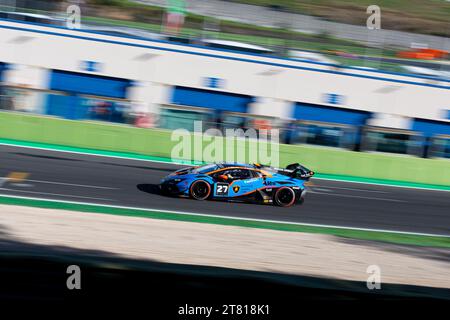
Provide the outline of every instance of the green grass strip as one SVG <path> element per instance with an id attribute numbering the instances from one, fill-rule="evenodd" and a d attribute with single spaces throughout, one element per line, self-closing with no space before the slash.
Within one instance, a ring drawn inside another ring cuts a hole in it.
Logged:
<path id="1" fill-rule="evenodd" d="M 2 204 L 66 210 L 74 211 L 137 217 L 145 218 L 191 222 L 254 228 L 294 232 L 317 233 L 331 235 L 348 238 L 379 241 L 390 243 L 423 246 L 450 248 L 450 237 L 415 235 L 386 232 L 345 229 L 329 227 L 310 226 L 286 223 L 281 223 L 227 218 L 203 216 L 192 214 L 182 214 L 149 210 L 121 208 L 83 204 L 68 203 L 62 202 L 17 198 L 5 196 L 0 196 L 0 203 Z"/>
<path id="2" fill-rule="evenodd" d="M 339 175 L 325 174 L 316 174 L 315 177 L 318 178 L 333 180 L 362 183 L 372 184 L 376 184 L 388 186 L 401 187 L 420 188 L 425 189 L 445 191 L 450 191 L 450 186 L 417 183 L 394 180 L 389 180 L 369 178 L 350 176 Z"/>
<path id="3" fill-rule="evenodd" d="M 50 150 L 58 151 L 62 151 L 92 155 L 124 158 L 134 160 L 141 160 L 162 162 L 171 163 L 180 163 L 190 165 L 204 164 L 197 161 L 184 160 L 180 159 L 177 160 L 173 160 L 169 158 L 146 155 L 131 153 L 121 152 L 102 150 L 98 150 L 83 148 L 66 146 L 62 145 L 58 145 L 43 143 L 23 141 L 14 140 L 8 139 L 4 139 L 0 138 L 0 144 L 8 145 L 13 146 L 25 147 Z"/>

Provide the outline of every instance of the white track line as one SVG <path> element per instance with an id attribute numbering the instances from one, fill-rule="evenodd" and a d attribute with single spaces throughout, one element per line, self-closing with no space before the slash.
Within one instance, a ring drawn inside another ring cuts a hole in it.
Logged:
<path id="1" fill-rule="evenodd" d="M 0 197 L 7 197 L 11 198 L 44 201 L 59 203 L 75 204 L 108 208 L 114 208 L 145 211 L 152 212 L 159 212 L 183 215 L 193 215 L 205 217 L 229 219 L 234 220 L 248 221 L 263 222 L 279 224 L 287 224 L 303 226 L 321 227 L 348 230 L 368 231 L 375 232 L 381 232 L 398 234 L 437 237 L 441 237 L 450 238 L 450 235 L 435 234 L 412 232 L 398 231 L 382 229 L 361 228 L 319 224 L 304 223 L 284 221 L 238 217 L 196 213 L 192 212 L 187 212 L 168 210 L 153 208 L 146 208 L 122 206 L 100 204 L 92 203 L 68 201 L 51 199 L 17 196 L 5 194 L 0 194 Z"/>
<path id="2" fill-rule="evenodd" d="M 317 185 L 314 185 L 309 187 L 309 188 L 316 189 L 319 191 L 323 191 L 317 189 L 334 189 L 354 191 L 361 192 L 380 193 L 387 194 L 390 192 L 375 190 L 360 189 L 354 188 L 339 187 L 331 186 L 327 185 L 322 188 L 322 187 Z"/>
<path id="3" fill-rule="evenodd" d="M 52 193 L 42 192 L 32 191 L 22 190 L 18 190 L 6 188 L 0 188 L 0 190 L 11 192 L 18 192 L 25 193 L 40 194 L 45 195 L 56 196 L 72 198 L 88 199 L 95 200 L 112 201 L 116 201 L 112 199 L 111 199 L 82 196 L 71 195 L 63 194 Z M 17 196 L 11 195 L 6 195 L 11 197 L 15 197 Z M 60 200 L 56 200 L 54 201 L 58 201 Z"/>
<path id="4" fill-rule="evenodd" d="M 386 201 L 395 202 L 406 202 L 408 201 L 394 199 L 384 198 L 380 198 L 363 196 L 351 195 L 339 194 L 323 192 L 322 192 L 311 190 L 306 191 L 309 193 L 325 195 L 330 196 L 343 197 L 352 198 L 356 198 L 374 200 Z"/>
<path id="5" fill-rule="evenodd" d="M 97 157 L 115 158 L 119 159 L 132 160 L 148 162 L 160 163 L 176 165 L 180 165 L 193 166 L 193 164 L 192 164 L 181 162 L 173 161 L 175 162 L 169 162 L 161 160 L 143 159 L 128 157 L 111 155 L 97 154 L 85 152 L 76 151 L 64 150 L 55 149 L 42 147 L 26 146 L 19 145 L 1 142 L 0 141 L 0 145 L 22 148 L 51 151 L 56 152 L 75 154 L 85 155 Z"/>
<path id="6" fill-rule="evenodd" d="M 430 191 L 450 192 L 450 190 L 437 189 L 420 187 L 407 186 L 395 185 L 387 184 L 372 182 L 352 181 L 336 179 L 332 178 L 313 177 L 312 180 L 325 180 L 341 182 L 346 183 L 363 184 L 368 185 L 372 185 L 388 187 L 399 188 L 412 189 L 416 189 Z"/>
<path id="7" fill-rule="evenodd" d="M 118 190 L 119 188 L 108 187 L 100 186 L 85 185 L 77 184 L 66 183 L 49 181 L 37 180 L 26 179 L 26 181 L 39 183 L 48 184 L 62 185 L 71 186 L 81 187 L 88 188 L 105 189 L 114 190 Z"/>
<path id="8" fill-rule="evenodd" d="M 143 159 L 127 157 L 110 155 L 96 154 L 84 152 L 64 150 L 60 150 L 51 148 L 28 146 L 21 145 L 2 142 L 0 142 L 0 145 L 22 148 L 51 151 L 56 152 L 76 154 L 101 157 L 131 160 L 149 162 L 168 164 L 176 165 L 195 166 L 187 162 L 176 161 L 170 162 L 161 160 Z M 373 185 L 398 188 L 415 189 L 433 191 L 450 192 L 450 190 L 446 190 L 420 187 L 406 186 L 395 185 L 379 183 L 371 182 L 353 181 L 343 180 L 331 178 L 322 178 L 314 177 L 313 179 L 321 180 L 325 180 L 336 181 L 346 183 L 353 183 L 369 185 Z"/>

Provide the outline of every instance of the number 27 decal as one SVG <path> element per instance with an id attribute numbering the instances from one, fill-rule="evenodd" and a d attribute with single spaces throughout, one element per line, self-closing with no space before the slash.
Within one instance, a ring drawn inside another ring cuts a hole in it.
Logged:
<path id="1" fill-rule="evenodd" d="M 229 188 L 228 184 L 217 184 L 216 187 L 216 194 L 219 195 L 227 195 L 228 193 Z"/>

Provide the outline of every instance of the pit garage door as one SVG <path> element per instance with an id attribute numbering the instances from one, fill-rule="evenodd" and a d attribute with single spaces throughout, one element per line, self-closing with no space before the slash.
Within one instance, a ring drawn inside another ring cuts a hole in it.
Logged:
<path id="1" fill-rule="evenodd" d="M 130 85 L 130 80 L 86 74 L 53 70 L 51 76 L 50 89 L 53 90 L 68 92 L 77 94 L 81 94 L 114 98 L 125 98 L 127 89 Z"/>
<path id="2" fill-rule="evenodd" d="M 0 82 L 4 81 L 3 80 L 3 76 L 4 72 L 7 68 L 7 65 L 4 63 L 0 62 Z"/>
<path id="3" fill-rule="evenodd" d="M 371 115 L 371 113 L 363 111 L 347 109 L 330 107 L 311 104 L 300 103 L 296 103 L 294 111 L 294 118 L 298 120 L 313 121 L 323 122 L 330 123 L 336 123 L 345 125 L 349 125 L 360 126 L 365 124 L 367 120 Z"/>
<path id="4" fill-rule="evenodd" d="M 251 96 L 224 92 L 183 87 L 178 86 L 173 89 L 171 102 L 174 104 L 179 105 L 208 108 L 229 112 L 246 113 L 248 109 L 249 103 L 253 102 L 254 98 Z"/>
<path id="5" fill-rule="evenodd" d="M 450 135 L 450 124 L 449 122 L 437 121 L 422 119 L 414 119 L 412 125 L 412 130 L 416 131 L 421 132 L 424 136 L 429 137 L 436 135 Z"/>
<path id="6" fill-rule="evenodd" d="M 89 108 L 88 97 L 94 97 L 97 99 L 125 99 L 127 94 L 127 88 L 131 86 L 131 80 L 86 74 L 63 71 L 57 70 L 53 70 L 51 74 L 50 83 L 50 89 L 57 92 L 49 94 L 47 101 L 47 114 L 62 117 L 69 119 L 83 119 L 88 117 Z"/>

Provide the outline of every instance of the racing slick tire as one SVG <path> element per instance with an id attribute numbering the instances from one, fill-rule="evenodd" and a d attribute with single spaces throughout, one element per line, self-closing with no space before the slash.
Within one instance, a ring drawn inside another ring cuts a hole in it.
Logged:
<path id="1" fill-rule="evenodd" d="M 306 190 L 302 190 L 301 192 L 300 190 L 300 196 L 299 196 L 296 204 L 301 205 L 304 203 L 305 199 Z"/>
<path id="2" fill-rule="evenodd" d="M 203 180 L 197 180 L 192 183 L 189 189 L 189 196 L 193 199 L 203 201 L 201 200 L 205 200 L 210 197 L 211 193 L 211 186 L 207 181 Z"/>
<path id="3" fill-rule="evenodd" d="M 292 206 L 295 202 L 296 201 L 296 197 L 295 193 L 293 189 L 288 187 L 280 187 L 275 193 L 273 199 L 273 203 L 278 206 L 283 207 L 288 207 Z"/>

